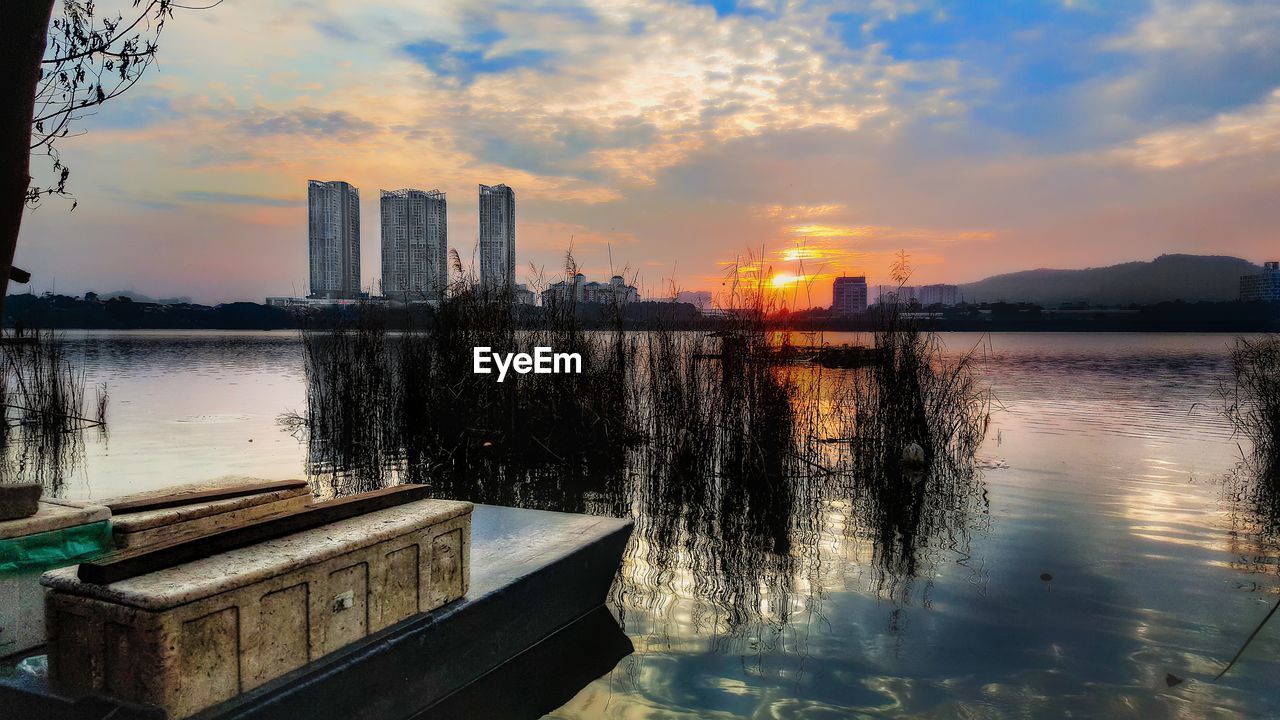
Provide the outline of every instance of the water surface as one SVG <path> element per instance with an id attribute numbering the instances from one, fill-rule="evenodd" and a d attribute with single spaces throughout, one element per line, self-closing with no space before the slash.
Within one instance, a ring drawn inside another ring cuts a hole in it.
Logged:
<path id="1" fill-rule="evenodd" d="M 911 716 L 916 717 L 1280 717 L 1280 624 L 1267 627 L 1223 681 L 1212 679 L 1278 597 L 1277 551 L 1257 537 L 1249 510 L 1228 498 L 1223 482 L 1241 457 L 1216 391 L 1228 370 L 1228 335 L 953 334 L 945 338 L 952 350 L 984 347 L 982 370 L 998 401 L 982 452 L 981 498 L 955 522 L 924 524 L 910 540 L 912 563 L 886 563 L 856 504 L 826 497 L 816 506 L 797 498 L 727 529 L 680 522 L 690 507 L 659 498 L 635 503 L 638 529 L 612 603 L 637 651 L 554 714 L 558 718 Z M 276 422 L 280 414 L 304 409 L 302 343 L 293 332 L 129 332 L 68 332 L 92 382 L 110 386 L 109 435 L 86 434 L 84 460 L 60 489 L 68 497 L 93 498 L 230 475 L 278 478 L 306 476 L 306 448 Z M 763 550 L 751 539 L 786 534 L 785 554 Z M 1168 673 L 1186 680 L 1170 688 Z"/>

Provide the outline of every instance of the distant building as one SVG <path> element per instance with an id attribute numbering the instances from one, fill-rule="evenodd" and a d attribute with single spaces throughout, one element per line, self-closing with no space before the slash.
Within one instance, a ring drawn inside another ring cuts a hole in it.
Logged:
<path id="1" fill-rule="evenodd" d="M 675 302 L 682 303 L 688 303 L 694 305 L 700 312 L 709 309 L 712 305 L 712 294 L 707 291 L 680 291 L 676 293 Z"/>
<path id="2" fill-rule="evenodd" d="M 837 315 L 852 315 L 865 313 L 867 308 L 868 288 L 865 276 L 844 276 L 836 278 L 833 282 L 833 302 L 830 310 Z"/>
<path id="3" fill-rule="evenodd" d="M 922 306 L 928 307 L 934 305 L 953 306 L 959 303 L 959 294 L 957 285 L 933 284 L 919 287 L 916 296 Z"/>
<path id="4" fill-rule="evenodd" d="M 513 297 L 515 304 L 533 306 L 537 305 L 537 295 L 525 284 L 521 283 L 516 285 L 514 290 Z"/>
<path id="5" fill-rule="evenodd" d="M 903 285 L 901 286 L 896 285 L 880 285 L 877 291 L 877 302 L 882 305 L 895 304 L 908 305 L 919 302 L 919 287 Z"/>
<path id="6" fill-rule="evenodd" d="M 1239 300 L 1247 302 L 1275 302 L 1280 301 L 1280 262 L 1274 261 L 1264 262 L 1264 270 L 1261 274 L 1245 275 L 1240 278 Z"/>
<path id="7" fill-rule="evenodd" d="M 479 185 L 479 222 L 480 282 L 482 290 L 489 292 L 510 288 L 515 285 L 515 202 L 513 189 L 502 184 L 494 186 Z"/>
<path id="8" fill-rule="evenodd" d="M 447 209 L 445 193 L 435 190 L 425 192 L 414 188 L 381 192 L 381 236 L 382 290 L 384 295 L 404 300 L 425 299 L 435 300 L 442 297 L 447 285 Z"/>
<path id="9" fill-rule="evenodd" d="M 264 305 L 295 310 L 300 310 L 309 308 L 342 307 L 369 305 L 378 305 L 386 302 L 386 298 L 369 298 L 367 293 L 361 293 L 355 298 L 330 298 L 278 296 L 267 296 Z"/>
<path id="10" fill-rule="evenodd" d="M 360 291 L 360 210 L 358 189 L 343 181 L 325 181 L 309 180 L 308 185 L 308 239 L 311 297 L 335 299 L 356 298 Z"/>
<path id="11" fill-rule="evenodd" d="M 545 308 L 557 304 L 577 303 L 621 305 L 630 302 L 635 302 L 640 299 L 636 287 L 626 284 L 622 276 L 613 276 L 608 283 L 588 282 L 583 274 L 579 273 L 570 280 L 557 282 L 542 292 L 542 303 Z"/>

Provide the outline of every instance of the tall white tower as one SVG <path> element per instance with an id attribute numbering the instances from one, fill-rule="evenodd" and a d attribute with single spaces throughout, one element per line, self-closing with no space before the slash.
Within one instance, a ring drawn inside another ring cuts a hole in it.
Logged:
<path id="1" fill-rule="evenodd" d="M 360 210 L 358 189 L 343 181 L 325 181 L 309 180 L 308 185 L 308 236 L 310 291 L 311 297 L 344 299 L 357 298 L 360 292 Z"/>
<path id="2" fill-rule="evenodd" d="M 492 292 L 514 288 L 515 280 L 515 199 L 513 190 L 504 184 L 492 186 L 479 185 L 480 277 L 482 290 Z"/>
<path id="3" fill-rule="evenodd" d="M 382 290 L 385 295 L 402 299 L 441 299 L 447 286 L 447 209 L 445 193 L 435 190 L 425 192 L 417 189 L 380 191 Z"/>

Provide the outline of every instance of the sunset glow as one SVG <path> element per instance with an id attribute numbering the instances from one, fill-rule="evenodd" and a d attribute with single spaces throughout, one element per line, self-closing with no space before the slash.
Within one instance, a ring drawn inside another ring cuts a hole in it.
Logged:
<path id="1" fill-rule="evenodd" d="M 778 289 L 786 288 L 796 286 L 806 282 L 809 278 L 803 275 L 795 275 L 788 273 L 779 273 L 772 276 L 770 282 L 773 288 Z"/>
<path id="2" fill-rule="evenodd" d="M 208 11 L 176 10 L 160 44 L 155 70 L 124 95 L 83 120 L 60 147 L 78 207 L 53 199 L 24 219 L 15 262 L 34 273 L 33 292 L 75 292 L 127 289 L 213 302 L 302 292 L 307 281 L 306 180 L 342 179 L 359 188 L 362 206 L 362 284 L 372 290 L 380 280 L 378 190 L 412 187 L 448 193 L 449 243 L 467 267 L 475 259 L 478 184 L 507 183 L 518 196 L 517 282 L 559 272 L 567 248 L 592 280 L 624 267 L 646 296 L 672 286 L 715 292 L 722 264 L 750 251 L 787 268 L 766 282 L 785 289 L 807 275 L 814 305 L 830 303 L 830 276 L 856 271 L 884 283 L 896 251 L 912 256 L 913 283 L 960 282 L 1036 267 L 1082 268 L 1182 252 L 1269 259 L 1280 222 L 1280 70 L 1280 4 L 1253 3 L 1226 10 L 1215 0 L 1124 3 L 1035 3 L 994 23 L 990 4 L 934 0 L 850 5 L 674 2 L 494 2 L 378 0 L 372 3 L 220 4 Z M 37 156 L 32 175 L 43 185 L 54 172 Z M 132 7 L 121 0 L 103 0 L 103 16 Z"/>

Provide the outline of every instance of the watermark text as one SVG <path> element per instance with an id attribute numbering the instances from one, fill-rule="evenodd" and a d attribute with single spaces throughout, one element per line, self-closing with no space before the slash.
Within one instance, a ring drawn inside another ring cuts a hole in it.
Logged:
<path id="1" fill-rule="evenodd" d="M 549 347 L 535 347 L 533 353 L 493 353 L 491 347 L 483 346 L 473 347 L 473 372 L 477 374 L 492 374 L 496 368 L 498 382 L 503 382 L 509 370 L 522 374 L 558 374 L 567 373 L 580 374 L 582 370 L 582 361 L 580 353 L 556 353 Z"/>

